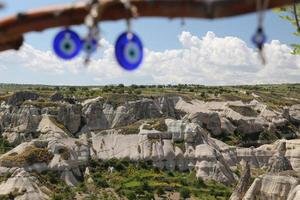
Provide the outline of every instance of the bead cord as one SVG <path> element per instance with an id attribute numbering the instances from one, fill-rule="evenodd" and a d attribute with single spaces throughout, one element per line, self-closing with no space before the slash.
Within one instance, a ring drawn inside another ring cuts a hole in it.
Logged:
<path id="1" fill-rule="evenodd" d="M 126 0 L 120 0 L 124 7 L 128 12 L 128 16 L 126 20 L 127 31 L 121 34 L 118 38 L 115 44 L 115 56 L 117 61 L 122 68 L 129 71 L 133 70 L 138 68 L 142 61 L 143 57 L 143 46 L 141 41 L 137 35 L 132 32 L 131 22 L 131 18 L 134 18 L 138 16 L 136 7 L 132 5 L 131 5 L 130 1 Z"/>
<path id="2" fill-rule="evenodd" d="M 89 64 L 91 55 L 96 51 L 98 46 L 98 42 L 100 39 L 100 29 L 98 25 L 98 19 L 101 15 L 102 9 L 100 9 L 100 2 L 97 0 L 91 0 L 88 4 L 89 13 L 85 18 L 85 25 L 87 26 L 88 30 L 87 36 L 82 40 L 83 44 L 83 49 L 86 54 L 86 57 L 84 62 L 86 66 Z"/>
<path id="3" fill-rule="evenodd" d="M 258 26 L 256 32 L 252 38 L 252 42 L 255 44 L 259 51 L 259 55 L 262 62 L 264 65 L 266 62 L 266 61 L 263 50 L 264 43 L 266 42 L 267 38 L 264 32 L 263 25 L 264 20 L 265 16 L 265 10 L 267 9 L 269 2 L 269 0 L 257 0 L 256 3 L 256 7 L 258 15 Z"/>

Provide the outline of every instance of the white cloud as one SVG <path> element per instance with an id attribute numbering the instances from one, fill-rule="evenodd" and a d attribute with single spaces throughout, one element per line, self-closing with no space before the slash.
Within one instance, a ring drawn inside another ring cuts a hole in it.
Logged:
<path id="1" fill-rule="evenodd" d="M 36 49 L 28 44 L 24 44 L 18 52 L 12 50 L 4 52 L 0 54 L 1 65 L 6 66 L 20 67 L 24 67 L 35 72 L 44 72 L 52 74 L 64 74 L 67 70 L 75 74 L 79 72 L 77 68 L 78 64 L 82 63 L 82 58 L 75 59 L 70 62 L 63 62 L 59 59 L 50 51 L 43 51 Z"/>
<path id="2" fill-rule="evenodd" d="M 46 52 L 38 50 L 29 45 L 24 45 L 22 49 L 16 53 L 11 51 L 0 54 L 1 66 L 12 65 L 24 67 L 35 72 L 44 72 L 54 74 L 66 75 L 71 72 L 76 77 L 85 73 L 89 78 L 88 84 L 94 83 L 105 84 L 117 83 L 136 84 L 157 84 L 180 83 L 193 83 L 213 85 L 226 84 L 244 84 L 267 83 L 300 82 L 300 56 L 291 55 L 291 48 L 277 41 L 273 41 L 265 46 L 265 54 L 267 61 L 267 65 L 262 65 L 259 59 L 258 54 L 253 48 L 248 47 L 246 43 L 237 37 L 218 37 L 212 32 L 207 32 L 206 36 L 201 37 L 195 36 L 188 32 L 183 32 L 177 37 L 183 48 L 167 50 L 159 52 L 145 49 L 145 58 L 141 67 L 133 72 L 127 72 L 121 69 L 116 62 L 114 56 L 114 47 L 102 38 L 101 44 L 103 50 L 100 58 L 92 60 L 88 68 L 82 67 L 83 58 L 79 57 L 69 62 L 63 61 L 55 57 L 51 51 Z"/>

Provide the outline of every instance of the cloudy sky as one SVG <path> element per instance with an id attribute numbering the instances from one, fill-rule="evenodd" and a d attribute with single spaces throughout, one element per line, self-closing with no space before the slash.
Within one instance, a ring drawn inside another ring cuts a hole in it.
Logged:
<path id="1" fill-rule="evenodd" d="M 0 54 L 0 82 L 15 83 L 85 85 L 98 85 L 123 83 L 128 84 L 169 84 L 186 83 L 214 85 L 272 83 L 300 82 L 300 56 L 291 55 L 289 44 L 299 42 L 299 38 L 292 36 L 293 27 L 272 12 L 268 12 L 265 24 L 268 40 L 265 49 L 266 65 L 261 64 L 256 50 L 251 43 L 250 39 L 256 27 L 256 18 L 255 14 L 220 20 L 204 20 L 186 19 L 186 25 L 182 27 L 179 20 L 170 21 L 165 19 L 141 19 L 134 22 L 134 29 L 141 37 L 145 45 L 145 58 L 142 65 L 133 72 L 127 72 L 121 69 L 115 61 L 113 44 L 115 39 L 125 28 L 124 21 L 100 24 L 103 30 L 102 47 L 93 58 L 89 66 L 84 66 L 82 55 L 71 61 L 62 61 L 54 55 L 51 48 L 52 38 L 59 29 L 50 30 L 39 33 L 26 34 L 24 46 L 18 51 L 7 51 Z M 0 16 L 4 16 L 22 10 L 28 9 L 28 4 L 32 7 L 37 7 L 50 4 L 50 1 L 42 1 L 29 0 L 32 4 L 19 3 L 17 7 L 11 7 L 13 1 L 7 1 L 7 9 L 2 12 Z M 86 30 L 83 26 L 71 27 L 81 34 L 85 34 Z M 51 1 L 52 4 L 63 1 Z"/>

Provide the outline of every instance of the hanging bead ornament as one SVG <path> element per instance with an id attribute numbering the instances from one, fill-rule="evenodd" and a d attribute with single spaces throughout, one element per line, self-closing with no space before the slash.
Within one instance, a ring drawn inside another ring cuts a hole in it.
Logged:
<path id="1" fill-rule="evenodd" d="M 85 64 L 88 64 L 90 60 L 91 55 L 96 51 L 98 46 L 98 42 L 100 38 L 100 31 L 98 26 L 98 22 L 100 15 L 100 4 L 98 0 L 91 0 L 90 4 L 89 13 L 86 17 L 85 20 L 85 24 L 88 28 L 88 33 L 85 39 L 82 40 L 83 46 L 83 51 L 86 53 Z"/>
<path id="2" fill-rule="evenodd" d="M 141 41 L 137 35 L 133 33 L 132 34 L 131 28 L 130 19 L 127 19 L 127 31 L 122 33 L 118 38 L 115 44 L 115 55 L 117 60 L 119 64 L 123 69 L 131 71 L 132 70 L 136 69 L 141 63 L 143 59 L 143 45 Z M 129 11 L 132 16 L 137 16 L 136 12 L 136 8 L 131 6 L 129 2 L 130 1 L 122 1 L 122 2 L 125 8 Z"/>
<path id="3" fill-rule="evenodd" d="M 141 63 L 143 58 L 143 46 L 141 41 L 135 33 L 123 32 L 118 38 L 115 45 L 115 55 L 118 62 L 120 66 L 126 70 L 133 70 L 137 68 Z"/>
<path id="4" fill-rule="evenodd" d="M 54 51 L 59 58 L 66 59 L 66 60 L 74 58 L 75 56 L 79 54 L 80 50 L 81 50 L 82 44 L 81 40 L 77 33 L 67 28 L 66 29 L 59 32 L 55 37 L 53 43 L 53 47 Z"/>
<path id="5" fill-rule="evenodd" d="M 263 48 L 267 38 L 264 32 L 263 27 L 264 13 L 268 5 L 268 0 L 257 0 L 256 6 L 257 4 L 258 20 L 258 27 L 256 32 L 252 38 L 252 41 L 256 46 L 258 48 L 260 57 L 263 64 L 267 63 L 266 62 L 265 57 L 263 52 Z"/>
<path id="6" fill-rule="evenodd" d="M 89 56 L 97 50 L 98 41 L 94 39 L 88 38 L 90 39 L 86 39 L 82 41 L 83 45 L 83 49 L 85 53 L 86 52 Z"/>
<path id="7" fill-rule="evenodd" d="M 255 34 L 252 38 L 252 42 L 256 45 L 259 50 L 261 51 L 263 50 L 263 46 L 266 41 L 266 36 L 264 32 L 262 27 L 258 27 L 258 28 Z"/>

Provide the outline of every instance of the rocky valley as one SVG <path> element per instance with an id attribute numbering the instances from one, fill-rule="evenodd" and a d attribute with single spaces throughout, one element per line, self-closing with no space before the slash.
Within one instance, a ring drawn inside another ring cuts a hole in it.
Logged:
<path id="1" fill-rule="evenodd" d="M 203 86 L 177 86 L 127 87 L 120 84 L 118 87 L 86 88 L 27 87 L 13 90 L 7 86 L 3 87 L 0 99 L 0 131 L 1 135 L 0 158 L 0 199 L 32 200 L 47 199 L 205 199 L 256 200 L 300 200 L 300 141 L 299 137 L 300 109 L 299 85 L 231 87 L 219 87 L 207 88 Z"/>

